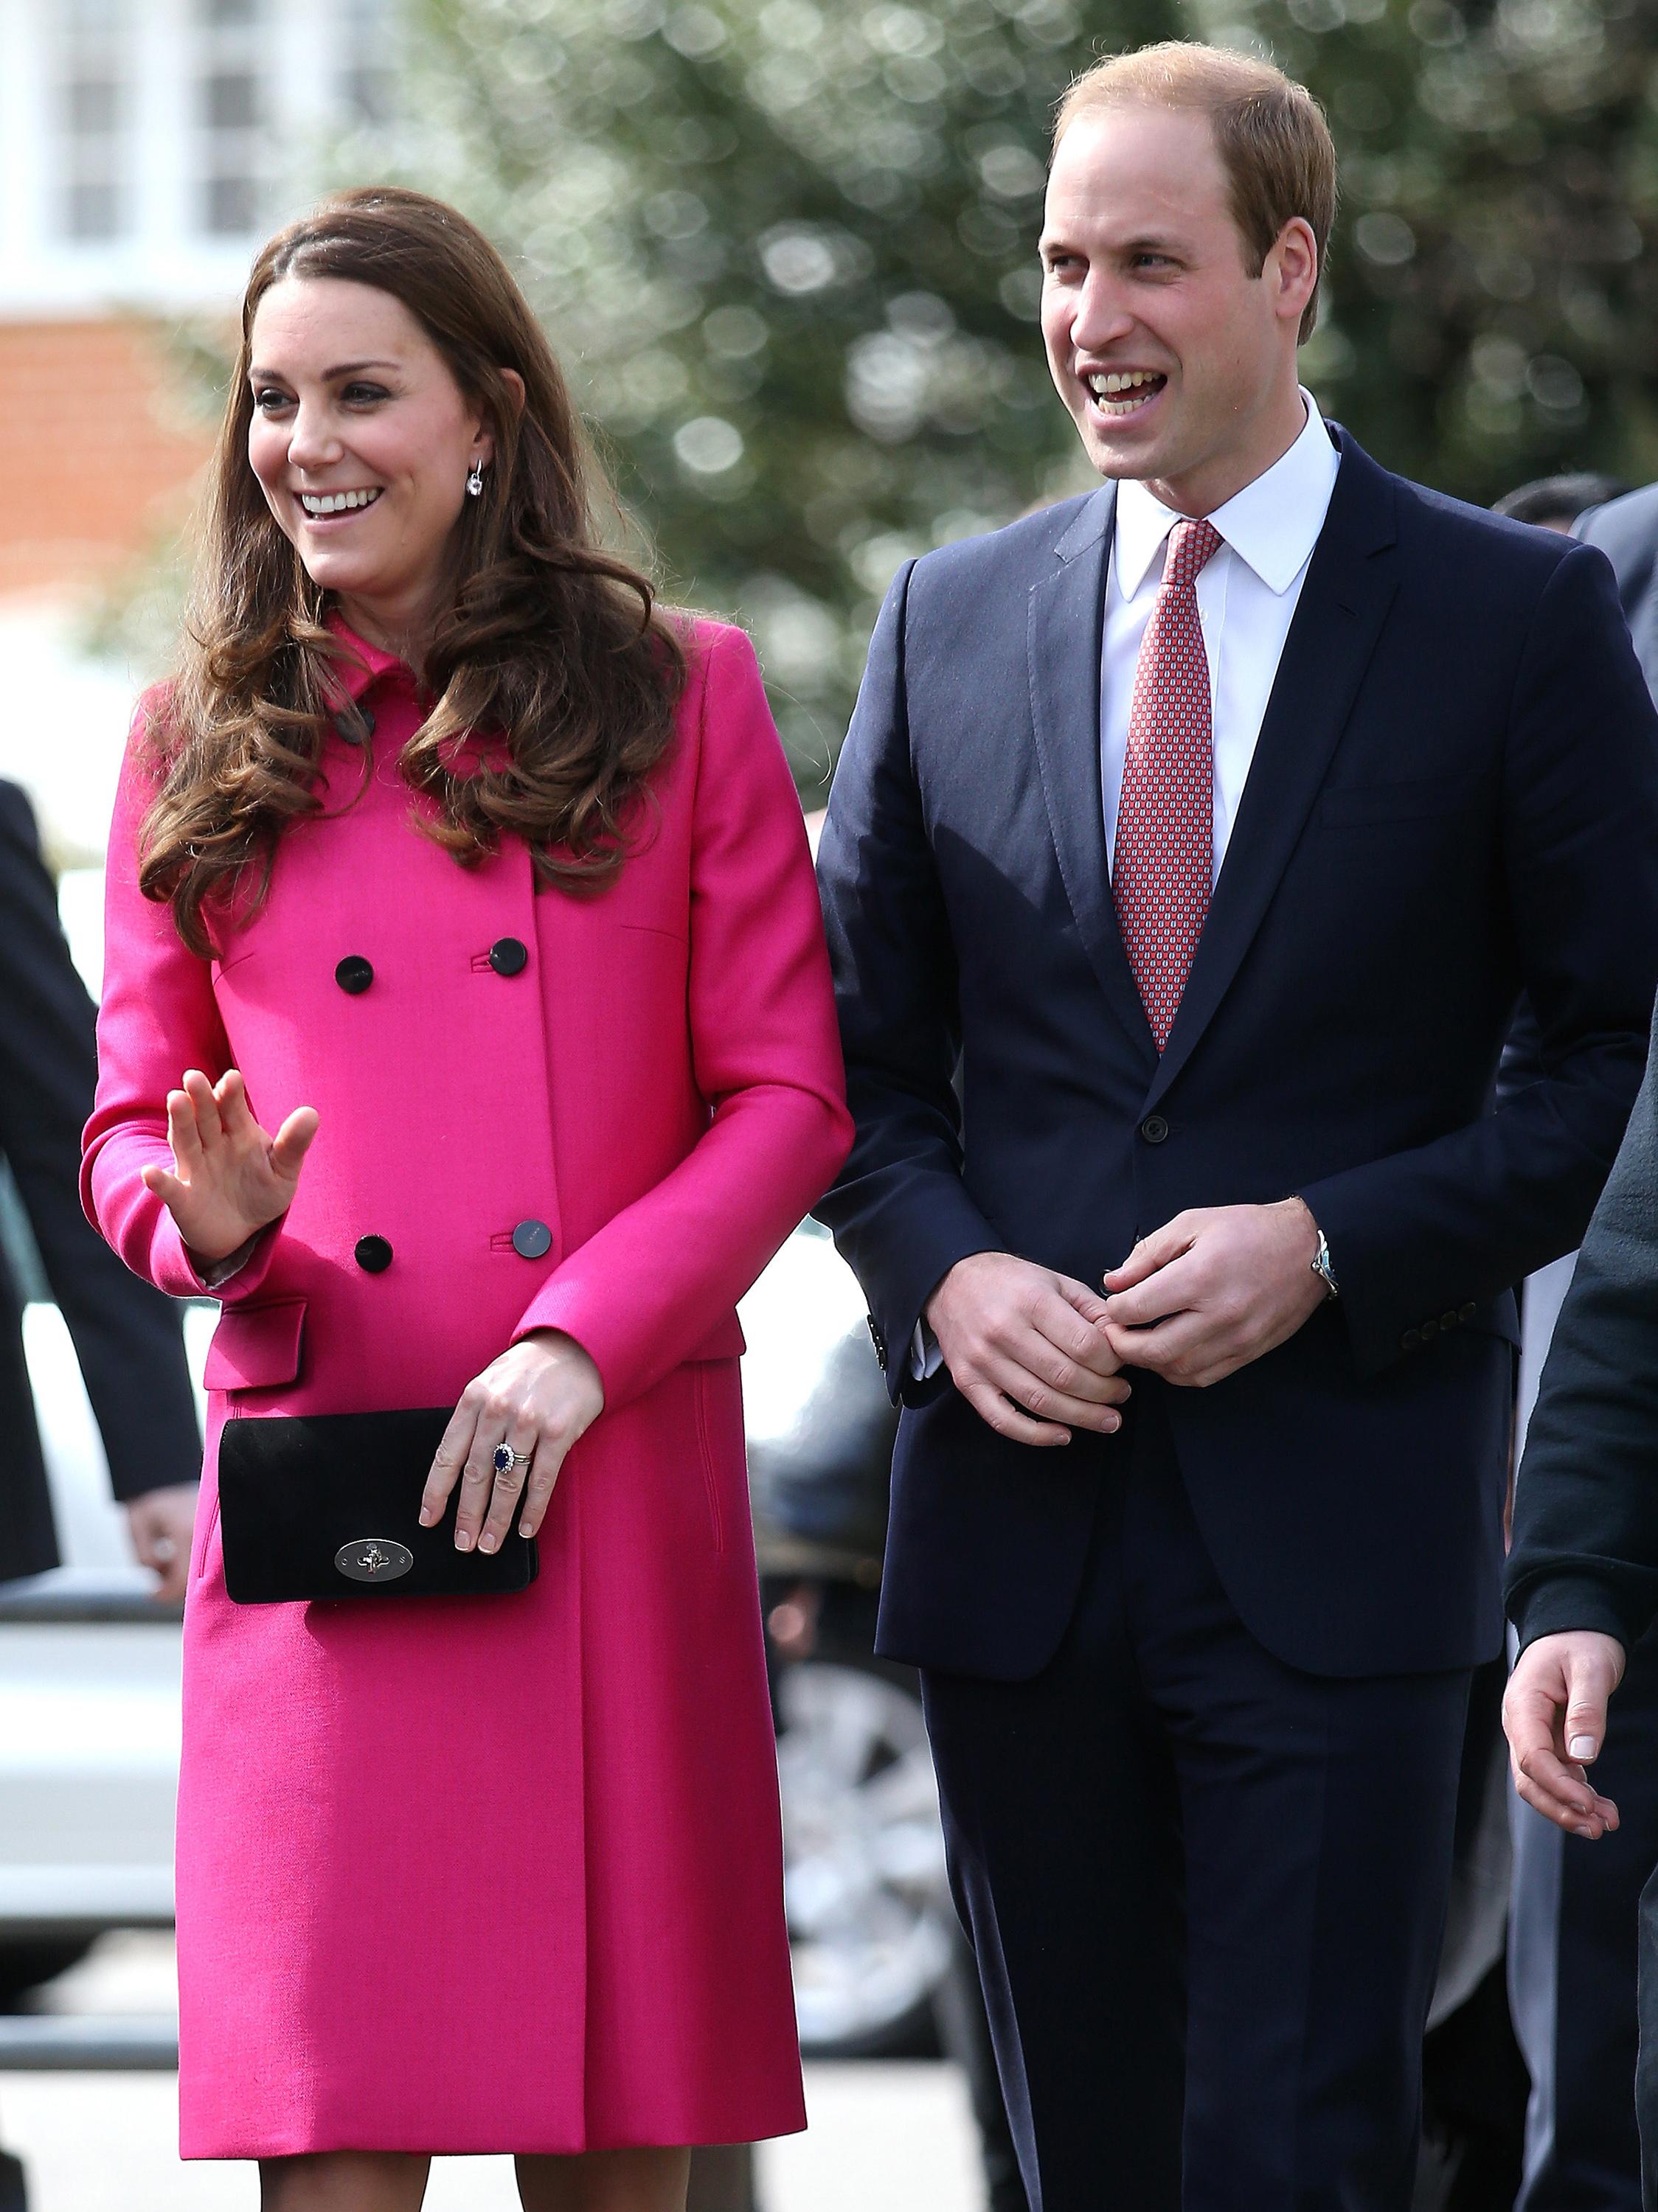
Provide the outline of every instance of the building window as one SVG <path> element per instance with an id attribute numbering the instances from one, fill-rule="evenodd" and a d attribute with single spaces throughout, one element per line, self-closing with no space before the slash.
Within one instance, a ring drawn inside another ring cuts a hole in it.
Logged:
<path id="1" fill-rule="evenodd" d="M 58 229 L 72 241 L 97 242 L 116 239 L 128 229 L 131 170 L 131 32 L 125 0 L 69 0 L 61 15 L 52 97 L 59 180 Z"/>
<path id="2" fill-rule="evenodd" d="M 198 0 L 197 72 L 195 108 L 198 148 L 198 222 L 210 237 L 243 237 L 256 230 L 267 213 L 269 173 L 267 77 L 260 48 L 266 26 L 267 0 Z"/>

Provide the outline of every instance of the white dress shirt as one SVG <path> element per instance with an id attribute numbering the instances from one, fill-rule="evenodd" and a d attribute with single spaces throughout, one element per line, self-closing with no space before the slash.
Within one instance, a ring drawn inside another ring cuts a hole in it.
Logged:
<path id="1" fill-rule="evenodd" d="M 1279 460 L 1208 517 L 1223 541 L 1195 580 L 1198 605 L 1210 675 L 1214 767 L 1213 870 L 1218 876 L 1310 558 L 1327 513 L 1340 460 L 1311 395 L 1302 392 L 1308 417 L 1301 434 Z M 1163 504 L 1138 480 L 1120 483 L 1106 579 L 1101 677 L 1101 792 L 1107 853 L 1113 864 L 1116 828 L 1136 672 L 1143 635 L 1161 587 L 1167 538 L 1180 515 Z"/>
<path id="2" fill-rule="evenodd" d="M 1213 870 L 1218 877 L 1310 559 L 1327 514 L 1341 460 L 1311 395 L 1302 389 L 1306 420 L 1301 434 L 1277 462 L 1208 517 L 1223 541 L 1198 575 L 1195 590 L 1210 676 L 1214 769 Z M 1100 693 L 1101 793 L 1108 860 L 1114 863 L 1115 836 L 1135 677 L 1143 636 L 1161 586 L 1167 537 L 1180 515 L 1158 501 L 1142 481 L 1119 482 L 1106 586 Z M 924 1320 L 917 1326 L 909 1352 L 911 1373 L 922 1380 L 938 1371 L 941 1352 Z"/>

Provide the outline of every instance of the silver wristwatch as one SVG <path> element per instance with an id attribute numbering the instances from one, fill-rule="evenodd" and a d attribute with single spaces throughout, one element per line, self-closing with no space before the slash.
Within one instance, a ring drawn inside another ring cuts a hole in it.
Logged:
<path id="1" fill-rule="evenodd" d="M 1311 1272 L 1317 1275 L 1325 1285 L 1327 1297 L 1333 1299 L 1339 1297 L 1339 1286 L 1332 1271 L 1328 1244 L 1323 1231 L 1319 1229 L 1317 1250 L 1310 1263 Z"/>

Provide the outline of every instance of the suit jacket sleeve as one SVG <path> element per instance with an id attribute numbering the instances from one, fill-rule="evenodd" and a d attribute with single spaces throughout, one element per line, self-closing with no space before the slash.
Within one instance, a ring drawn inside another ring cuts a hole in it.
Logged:
<path id="1" fill-rule="evenodd" d="M 741 632 L 724 629 L 705 650 L 692 844 L 688 1013 L 696 1085 L 711 1109 L 709 1127 L 690 1152 L 665 1178 L 568 1255 L 541 1285 L 515 1334 L 552 1328 L 576 1338 L 596 1362 L 611 1409 L 644 1390 L 697 1350 L 820 1195 L 843 1160 L 851 1135 L 823 937 L 800 802 L 771 719 L 752 646 Z"/>
<path id="2" fill-rule="evenodd" d="M 1577 1244 L 1614 1159 L 1637 1085 L 1658 975 L 1658 725 L 1603 556 L 1574 546 L 1552 571 L 1532 617 L 1510 710 L 1500 811 L 1509 920 L 1520 976 L 1537 1024 L 1541 1073 L 1498 1100 L 1494 1111 L 1452 1134 L 1305 1187 L 1301 1193 L 1329 1241 L 1350 1338 L 1361 1371 L 1377 1372 L 1409 1347 L 1410 1334 L 1467 1301 L 1489 1299 Z"/>
<path id="3" fill-rule="evenodd" d="M 1569 1627 L 1601 1630 L 1631 1647 L 1658 1613 L 1658 1073 L 1650 1059 L 1624 1142 L 1590 1226 L 1552 1339 L 1518 1481 L 1507 1602 L 1523 1644 Z"/>
<path id="4" fill-rule="evenodd" d="M 911 1343 L 927 1297 L 952 1266 L 973 1252 L 1006 1249 L 964 1186 L 960 1115 L 952 1081 L 960 1042 L 956 963 L 952 936 L 911 763 L 906 709 L 904 636 L 911 565 L 905 567 L 889 591 L 871 641 L 866 672 L 837 772 L 818 862 L 856 1139 L 848 1164 L 819 1210 L 868 1295 L 893 1398 L 923 1389 L 909 1372 Z"/>
<path id="5" fill-rule="evenodd" d="M 193 1480 L 199 1472 L 200 1443 L 178 1317 L 165 1301 L 127 1274 L 92 1231 L 77 1201 L 78 1133 L 91 1105 L 95 1074 L 93 1007 L 71 962 L 27 799 L 14 786 L 0 784 L 0 1143 L 26 1207 L 51 1289 L 67 1324 L 103 1441 L 115 1495 L 125 1500 L 161 1486 Z"/>
<path id="6" fill-rule="evenodd" d="M 168 1208 L 142 1182 L 145 1164 L 173 1165 L 167 1134 L 166 1096 L 193 1066 L 216 1082 L 231 1064 L 229 1047 L 214 998 L 210 963 L 191 951 L 178 937 L 170 906 L 145 899 L 138 885 L 138 837 L 155 786 L 143 740 L 148 702 L 141 703 L 118 789 L 107 871 L 105 988 L 97 1025 L 99 1072 L 95 1103 L 83 1134 L 80 1190 L 85 1211 L 129 1268 L 173 1297 L 214 1297 L 229 1304 L 255 1296 L 267 1273 L 280 1232 L 280 1223 L 263 1232 L 245 1267 L 220 1285 L 210 1284 L 185 1245 Z"/>

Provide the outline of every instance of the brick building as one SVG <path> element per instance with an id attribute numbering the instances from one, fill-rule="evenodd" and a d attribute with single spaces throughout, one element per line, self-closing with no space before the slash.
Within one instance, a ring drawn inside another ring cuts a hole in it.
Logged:
<path id="1" fill-rule="evenodd" d="M 97 846 L 120 728 L 110 736 L 113 702 L 128 695 L 127 672 L 88 666 L 77 643 L 76 611 L 91 585 L 139 559 L 182 520 L 211 434 L 188 395 L 174 348 L 180 329 L 232 314 L 256 243 L 326 175 L 343 131 L 384 111 L 393 0 L 0 0 L 0 641 L 14 711 L 0 720 L 0 769 L 30 786 L 58 850 L 75 856 Z M 52 729 L 49 746 L 32 723 L 36 708 Z"/>

